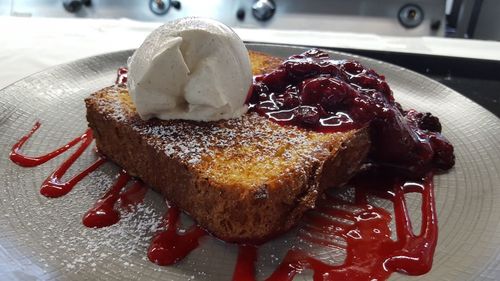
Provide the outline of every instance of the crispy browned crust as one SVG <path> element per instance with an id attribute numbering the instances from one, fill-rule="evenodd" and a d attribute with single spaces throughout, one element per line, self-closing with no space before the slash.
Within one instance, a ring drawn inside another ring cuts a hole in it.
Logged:
<path id="1" fill-rule="evenodd" d="M 314 132 L 291 126 L 283 127 L 251 112 L 240 119 L 225 120 L 214 122 L 196 122 L 177 120 L 164 121 L 158 120 L 142 121 L 136 112 L 125 87 L 113 86 L 98 91 L 85 100 L 87 108 L 87 120 L 95 135 L 96 145 L 101 153 L 166 196 L 168 200 L 188 213 L 203 227 L 216 236 L 226 241 L 239 242 L 263 241 L 287 230 L 296 224 L 306 210 L 313 208 L 317 198 L 327 187 L 343 185 L 359 167 L 369 148 L 369 141 L 366 129 L 330 134 Z M 251 52 L 251 58 L 255 73 L 275 67 L 279 59 Z"/>
<path id="2" fill-rule="evenodd" d="M 264 53 L 260 52 L 253 51 L 249 51 L 249 53 L 251 60 L 253 74 L 256 75 L 267 73 L 271 71 L 276 68 L 280 63 L 281 65 L 282 60 L 281 58 L 270 56 Z"/>

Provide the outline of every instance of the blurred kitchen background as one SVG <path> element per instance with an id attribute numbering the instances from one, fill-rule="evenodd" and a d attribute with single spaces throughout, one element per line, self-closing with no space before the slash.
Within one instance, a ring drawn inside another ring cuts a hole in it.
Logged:
<path id="1" fill-rule="evenodd" d="M 32 17 L 87 18 L 113 19 L 126 18 L 139 21 L 162 22 L 185 16 L 202 16 L 214 18 L 234 27 L 271 29 L 280 30 L 307 30 L 364 33 L 397 36 L 428 36 L 500 40 L 500 0 L 494 0 L 134 0 L 0 0 L 0 16 Z"/>
<path id="2" fill-rule="evenodd" d="M 162 23 L 185 16 L 201 16 L 213 18 L 232 26 L 238 35 L 246 42 L 308 46 L 317 47 L 356 54 L 392 63 L 410 69 L 442 83 L 477 102 L 500 117 L 500 17 L 500 0 L 0 0 L 0 60 L 2 64 L 0 71 L 0 89 L 28 75 L 55 65 L 98 54 L 137 48 L 149 33 Z"/>

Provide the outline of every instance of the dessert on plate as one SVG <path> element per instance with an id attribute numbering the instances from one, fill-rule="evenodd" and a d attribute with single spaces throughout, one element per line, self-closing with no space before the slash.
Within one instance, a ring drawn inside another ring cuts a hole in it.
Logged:
<path id="1" fill-rule="evenodd" d="M 383 77 L 355 62 L 332 61 L 323 51 L 315 50 L 294 56 L 283 62 L 278 58 L 253 52 L 248 54 L 244 45 L 231 30 L 221 24 L 195 18 L 187 18 L 163 26 L 152 33 L 129 60 L 128 85 L 111 86 L 91 95 L 86 101 L 89 126 L 93 130 L 98 150 L 111 160 L 165 195 L 168 200 L 192 216 L 203 228 L 226 241 L 261 241 L 287 230 L 298 222 L 304 212 L 312 207 L 327 187 L 343 185 L 358 169 L 370 149 L 369 133 L 375 138 L 371 154 L 377 161 L 415 170 L 431 165 L 451 165 L 440 158 L 441 140 L 438 132 L 425 142 L 419 142 L 417 138 L 426 138 L 419 128 L 412 129 L 419 121 L 430 128 L 436 120 L 434 116 L 413 117 L 416 113 L 405 113 L 394 100 L 389 87 Z M 247 100 L 253 73 L 257 77 Z"/>
<path id="2" fill-rule="evenodd" d="M 245 45 L 229 27 L 213 20 L 198 18 L 184 18 L 166 24 L 153 31 L 128 60 L 128 67 L 120 69 L 116 84 L 95 92 L 85 99 L 90 130 L 64 147 L 42 157 L 34 158 L 21 155 L 18 151 L 40 124 L 13 147 L 11 159 L 20 165 L 29 166 L 39 165 L 62 153 L 71 146 L 81 143 L 80 148 L 42 184 L 42 194 L 51 197 L 63 196 L 81 179 L 106 161 L 103 157 L 66 183 L 61 181 L 62 176 L 94 138 L 98 152 L 124 169 L 116 183 L 83 219 L 86 226 L 101 227 L 119 222 L 119 213 L 114 206 L 131 175 L 136 177 L 164 195 L 171 206 L 166 221 L 166 230 L 155 238 L 149 254 L 151 260 L 160 264 L 173 264 L 198 246 L 198 240 L 206 231 L 225 241 L 242 243 L 233 279 L 255 279 L 253 271 L 258 245 L 296 226 L 307 211 L 319 206 L 315 212 L 308 213 L 300 229 L 301 239 L 328 247 L 339 247 L 337 243 L 314 236 L 340 236 L 347 242 L 346 258 L 343 266 L 328 265 L 295 248 L 290 250 L 269 280 L 290 280 L 304 269 L 311 269 L 326 281 L 357 277 L 361 280 L 386 279 L 393 271 L 416 275 L 429 272 L 437 239 L 436 213 L 432 188 L 432 174 L 452 169 L 454 162 L 453 146 L 442 136 L 440 120 L 431 114 L 404 109 L 395 99 L 385 77 L 355 61 L 331 59 L 327 52 L 315 48 L 285 59 L 245 49 Z M 403 196 L 408 192 L 422 193 L 422 230 L 417 236 L 412 231 Z M 371 195 L 393 201 L 397 238 L 393 242 L 389 225 L 391 213 L 368 202 Z M 356 189 L 353 203 L 333 197 L 325 190 L 348 184 Z M 199 225 L 183 234 L 175 232 L 179 213 L 178 208 L 190 215 Z M 352 212 L 336 209 L 335 204 L 355 204 Z M 332 216 L 354 221 L 348 225 L 332 220 Z"/>
<path id="3" fill-rule="evenodd" d="M 172 203 L 188 213 L 206 230 L 225 241 L 250 242 L 262 241 L 287 230 L 298 222 L 304 212 L 313 207 L 318 196 L 329 186 L 339 186 L 347 181 L 359 167 L 370 147 L 366 128 L 355 129 L 340 133 L 326 134 L 293 126 L 282 126 L 256 113 L 248 113 L 239 118 L 207 122 L 186 120 L 142 120 L 137 112 L 125 85 L 106 88 L 93 94 L 87 100 L 87 118 L 95 136 L 97 149 L 109 159 L 162 193 Z M 261 54 L 250 52 L 251 63 L 262 61 L 261 66 L 266 66 L 275 60 Z M 260 69 L 255 69 L 255 74 L 259 74 Z"/>

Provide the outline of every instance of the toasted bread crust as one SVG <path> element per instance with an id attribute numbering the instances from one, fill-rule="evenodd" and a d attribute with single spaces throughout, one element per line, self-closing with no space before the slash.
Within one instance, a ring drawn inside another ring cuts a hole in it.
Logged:
<path id="1" fill-rule="evenodd" d="M 200 225 L 219 238 L 233 242 L 260 242 L 287 230 L 296 224 L 306 210 L 313 208 L 317 198 L 327 187 L 343 185 L 359 167 L 369 148 L 369 140 L 366 128 L 342 133 L 325 134 L 288 126 L 284 127 L 254 113 L 249 113 L 239 119 L 225 120 L 214 122 L 197 122 L 177 120 L 164 121 L 158 120 L 142 121 L 136 112 L 125 87 L 111 86 L 95 93 L 85 100 L 87 108 L 87 119 L 94 132 L 97 147 L 101 153 L 166 196 L 168 200 L 190 214 Z M 255 74 L 275 66 L 280 59 L 250 52 Z"/>

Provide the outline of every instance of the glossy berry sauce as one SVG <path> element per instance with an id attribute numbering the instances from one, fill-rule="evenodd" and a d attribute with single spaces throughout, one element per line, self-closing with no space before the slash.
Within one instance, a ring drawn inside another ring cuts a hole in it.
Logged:
<path id="1" fill-rule="evenodd" d="M 41 156 L 27 156 L 20 153 L 20 151 L 23 146 L 34 133 L 40 128 L 41 124 L 40 122 L 36 122 L 30 132 L 24 136 L 16 143 L 14 145 L 11 150 L 10 157 L 11 161 L 22 167 L 34 167 L 42 164 L 54 158 L 63 153 L 67 150 L 80 142 L 84 136 L 77 137 L 65 145 L 53 151 Z"/>
<path id="2" fill-rule="evenodd" d="M 180 210 L 174 206 L 169 206 L 168 210 L 163 220 L 163 224 L 164 230 L 156 234 L 156 235 L 153 239 L 148 252 L 148 256 L 149 260 L 159 265 L 170 265 L 175 263 L 187 256 L 190 252 L 198 247 L 200 238 L 206 235 L 206 231 L 195 225 L 192 226 L 181 234 L 178 230 L 179 226 Z"/>
<path id="3" fill-rule="evenodd" d="M 115 81 L 115 84 L 120 85 L 126 85 L 127 83 L 128 73 L 128 69 L 125 67 L 120 67 L 117 71 L 117 77 Z"/>
<path id="4" fill-rule="evenodd" d="M 26 167 L 34 167 L 42 164 L 56 157 L 72 147 L 80 143 L 80 146 L 54 171 L 44 180 L 41 186 L 40 193 L 45 196 L 53 198 L 63 196 L 70 192 L 77 183 L 93 171 L 97 169 L 106 162 L 105 158 L 99 155 L 97 160 L 89 166 L 66 181 L 61 180 L 67 171 L 90 145 L 93 140 L 93 135 L 91 130 L 87 129 L 85 133 L 72 140 L 65 145 L 41 156 L 34 157 L 25 155 L 20 152 L 23 146 L 41 126 L 40 122 L 36 122 L 31 131 L 13 145 L 10 155 L 10 159 L 19 166 Z M 121 192 L 130 180 L 131 177 L 125 171 L 121 171 L 119 176 L 116 182 L 104 196 L 96 202 L 95 206 L 84 215 L 83 224 L 89 227 L 102 227 L 111 225 L 119 221 L 119 211 L 114 208 L 116 202 L 120 199 L 122 208 L 128 209 L 142 202 L 146 193 L 147 189 L 140 181 L 136 181 L 128 190 Z"/>
<path id="5" fill-rule="evenodd" d="M 107 191 L 103 197 L 98 200 L 92 208 L 85 213 L 82 221 L 85 226 L 95 228 L 99 228 L 113 225 L 119 221 L 121 216 L 121 208 L 129 211 L 133 211 L 133 207 L 142 202 L 148 188 L 139 181 L 135 181 L 131 187 L 123 192 L 123 190 L 131 180 L 131 176 L 126 171 L 122 170 L 119 175 L 119 176 L 111 188 Z M 121 201 L 120 208 L 117 208 L 117 203 L 119 199 Z"/>
<path id="6" fill-rule="evenodd" d="M 293 248 L 289 250 L 276 270 L 267 280 L 293 280 L 294 276 L 308 269 L 313 271 L 313 280 L 386 280 L 393 271 L 417 276 L 430 271 L 437 240 L 437 223 L 432 178 L 433 171 L 449 170 L 454 164 L 453 146 L 441 135 L 441 125 L 438 118 L 429 113 L 421 113 L 414 110 L 404 110 L 394 99 L 393 94 L 384 77 L 354 61 L 332 60 L 327 53 L 313 49 L 302 54 L 291 56 L 272 72 L 254 78 L 253 90 L 249 100 L 250 109 L 282 125 L 293 125 L 312 130 L 328 133 L 342 132 L 368 127 L 372 144 L 365 170 L 348 183 L 355 192 L 355 198 L 352 202 L 328 196 L 321 201 L 318 208 L 306 214 L 298 233 L 300 239 L 316 246 L 345 248 L 345 260 L 339 265 L 331 265 L 317 259 L 306 250 Z M 254 265 L 257 255 L 257 247 L 243 246 L 240 250 L 233 280 L 255 280 Z M 420 193 L 422 197 L 422 217 L 420 233 L 415 234 L 412 228 L 404 194 L 414 192 Z M 391 239 L 391 213 L 385 209 L 369 204 L 368 196 L 373 196 L 391 201 L 394 213 L 396 240 Z M 338 239 L 325 239 L 320 237 L 337 237 L 345 241 L 346 245 L 339 244 Z M 334 207 L 339 204 L 355 207 L 349 210 Z M 339 223 L 339 219 L 352 222 L 348 224 Z"/>
<path id="7" fill-rule="evenodd" d="M 120 213 L 115 207 L 116 203 L 120 197 L 120 191 L 126 186 L 130 179 L 130 176 L 123 170 L 114 184 L 106 193 L 102 198 L 98 200 L 94 206 L 85 214 L 82 221 L 85 226 L 98 228 L 112 225 L 118 222 L 120 218 Z"/>
<path id="8" fill-rule="evenodd" d="M 313 280 L 367 280 L 386 280 L 394 271 L 410 275 L 422 275 L 431 269 L 438 234 L 438 230 L 431 172 L 421 179 L 407 180 L 393 177 L 389 174 L 368 170 L 354 178 L 350 183 L 355 192 L 355 197 L 351 202 L 329 194 L 319 202 L 315 210 L 307 213 L 298 230 L 298 238 L 310 245 L 314 245 L 329 248 L 345 249 L 345 259 L 341 264 L 331 265 L 317 259 L 308 250 L 291 248 L 286 254 L 278 267 L 266 280 L 292 280 L 298 274 L 308 269 L 313 271 Z M 233 280 L 255 280 L 253 266 L 257 257 L 255 247 L 243 246 L 240 251 Z M 404 195 L 408 193 L 420 193 L 422 198 L 421 213 L 422 211 L 421 229 L 415 234 L 411 224 Z M 369 195 L 388 200 L 393 204 L 396 239 L 391 239 L 392 231 L 390 227 L 391 213 L 385 209 L 369 203 Z M 341 238 L 348 246 L 344 245 L 332 237 Z"/>
<path id="9" fill-rule="evenodd" d="M 315 48 L 301 54 L 291 56 L 272 72 L 254 78 L 253 92 L 249 100 L 250 109 L 276 122 L 285 125 L 292 125 L 323 132 L 341 132 L 368 126 L 370 131 L 372 146 L 370 157 L 374 162 L 391 166 L 409 174 L 423 174 L 430 169 L 448 170 L 454 165 L 453 146 L 440 134 L 441 128 L 438 118 L 429 113 L 422 114 L 413 110 L 405 111 L 394 99 L 393 94 L 384 77 L 355 61 L 337 60 L 330 59 L 328 54 Z"/>
<path id="10" fill-rule="evenodd" d="M 129 211 L 133 211 L 135 206 L 143 202 L 146 194 L 149 188 L 141 181 L 136 179 L 134 183 L 130 187 L 124 191 L 120 192 L 119 196 L 120 204 L 120 208 Z M 126 170 L 121 172 L 126 173 Z"/>
<path id="11" fill-rule="evenodd" d="M 386 280 L 394 271 L 410 275 L 420 275 L 430 271 L 437 240 L 437 222 L 432 178 L 434 171 L 448 170 L 454 163 L 453 147 L 441 134 L 441 127 L 438 118 L 429 113 L 421 113 L 414 110 L 405 110 L 396 102 L 384 77 L 354 61 L 338 61 L 330 59 L 326 53 L 314 49 L 291 57 L 275 70 L 267 74 L 256 77 L 249 96 L 249 108 L 283 125 L 292 125 L 327 133 L 368 127 L 372 143 L 369 159 L 364 169 L 347 185 L 354 190 L 354 200 L 328 194 L 321 198 L 316 209 L 308 212 L 298 227 L 298 239 L 309 244 L 329 248 L 335 247 L 345 249 L 345 258 L 342 263 L 333 265 L 317 259 L 307 249 L 291 248 L 283 258 L 280 264 L 267 280 L 293 280 L 295 276 L 306 270 L 312 270 L 314 280 Z M 41 156 L 35 157 L 23 155 L 20 151 L 23 146 L 41 125 L 37 122 L 30 132 L 19 140 L 12 148 L 10 157 L 13 162 L 24 167 L 34 167 L 49 161 L 76 145 L 81 144 L 42 184 L 41 193 L 48 197 L 57 197 L 67 194 L 83 178 L 107 161 L 102 157 L 66 182 L 61 180 L 67 171 L 91 143 L 93 139 L 91 129 L 65 145 Z M 153 262 L 160 265 L 171 265 L 181 260 L 199 246 L 200 239 L 208 233 L 195 224 L 186 230 L 180 230 L 180 210 L 174 206 L 168 206 L 161 230 L 153 238 L 147 256 Z M 133 179 L 125 171 L 121 171 L 116 181 L 83 217 L 83 224 L 89 227 L 105 227 L 119 222 L 121 210 L 134 211 L 133 207 L 143 200 L 147 189 L 140 181 L 136 181 L 126 190 L 127 185 Z M 242 281 L 255 280 L 255 265 L 259 254 L 257 246 L 241 245 L 232 280 Z M 417 234 L 413 230 L 405 199 L 407 193 L 421 193 L 421 228 Z M 369 199 L 376 197 L 385 199 L 392 203 L 393 215 L 387 209 L 375 206 Z M 127 68 L 119 68 L 115 84 L 125 85 L 127 81 Z M 390 228 L 391 219 L 395 221 L 395 229 Z M 341 243 L 332 237 L 341 238 L 345 243 Z M 394 231 L 397 239 L 390 238 Z"/>
<path id="12" fill-rule="evenodd" d="M 38 121 L 29 133 L 21 138 L 11 149 L 10 158 L 14 163 L 24 167 L 32 167 L 40 165 L 54 158 L 79 143 L 81 143 L 77 150 L 70 155 L 57 169 L 44 180 L 41 186 L 40 193 L 47 197 L 59 197 L 64 195 L 71 191 L 75 185 L 87 175 L 98 168 L 100 166 L 106 161 L 104 158 L 99 157 L 97 161 L 92 164 L 81 172 L 66 181 L 61 180 L 67 171 L 91 143 L 93 139 L 92 132 L 89 128 L 85 133 L 69 142 L 62 147 L 58 148 L 53 151 L 38 157 L 27 156 L 20 153 L 21 149 L 26 142 L 39 128 L 41 125 Z"/>

